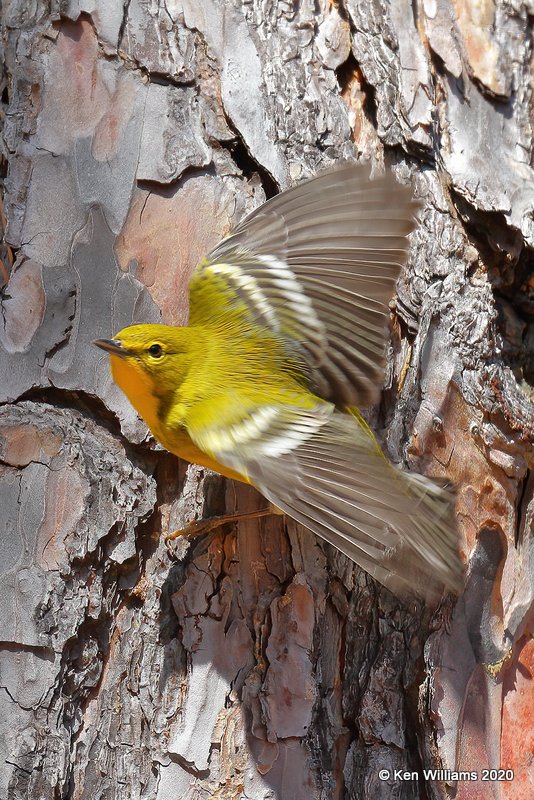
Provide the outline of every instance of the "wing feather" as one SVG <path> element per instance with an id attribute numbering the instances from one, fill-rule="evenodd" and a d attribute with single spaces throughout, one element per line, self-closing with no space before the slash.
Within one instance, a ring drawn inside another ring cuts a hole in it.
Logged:
<path id="1" fill-rule="evenodd" d="M 307 181 L 272 199 L 248 216 L 199 266 L 193 275 L 190 286 L 190 324 L 223 325 L 229 309 L 237 305 L 245 308 L 249 323 L 265 327 L 285 342 L 288 353 L 304 360 L 311 389 L 339 405 L 366 405 L 376 400 L 383 381 L 384 345 L 389 303 L 394 291 L 394 284 L 407 253 L 407 236 L 413 228 L 416 205 L 409 189 L 399 185 L 389 173 L 370 182 L 367 167 L 350 164 Z M 205 284 L 211 280 L 217 288 L 217 302 L 206 301 Z"/>
<path id="2" fill-rule="evenodd" d="M 291 452 L 273 460 L 263 460 L 246 466 L 252 481 L 270 501 L 347 555 L 387 587 L 399 595 L 414 591 L 423 596 L 439 593 L 442 586 L 457 592 L 461 585 L 462 570 L 456 547 L 457 538 L 451 493 L 419 476 L 401 472 L 387 462 L 367 432 L 346 415 L 336 411 L 328 422 Z M 370 547 L 369 538 L 375 540 Z"/>
<path id="3" fill-rule="evenodd" d="M 229 467 L 245 473 L 264 496 L 286 513 L 343 552 L 383 584 L 400 596 L 415 592 L 423 596 L 438 595 L 443 588 L 459 591 L 462 571 L 457 551 L 452 494 L 418 475 L 401 472 L 386 460 L 369 431 L 353 417 L 326 406 L 319 407 L 316 418 L 310 411 L 284 408 L 282 416 L 276 418 L 276 441 L 279 449 L 271 447 L 270 452 L 257 440 L 254 448 L 234 448 L 216 453 L 217 460 Z M 296 427 L 299 431 L 297 437 L 290 436 L 290 430 Z"/>

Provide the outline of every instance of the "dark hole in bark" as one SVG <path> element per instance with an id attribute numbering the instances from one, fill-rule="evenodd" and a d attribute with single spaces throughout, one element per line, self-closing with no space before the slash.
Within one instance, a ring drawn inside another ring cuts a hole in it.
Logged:
<path id="1" fill-rule="evenodd" d="M 507 281 L 500 281 L 500 285 L 495 292 L 496 305 L 498 314 L 497 325 L 502 341 L 502 357 L 512 370 L 519 384 L 529 395 L 533 397 L 534 381 L 534 254 L 532 250 L 524 249 L 513 269 L 508 270 Z"/>
<path id="2" fill-rule="evenodd" d="M 464 223 L 466 233 L 480 254 L 482 263 L 486 266 L 489 280 L 493 288 L 497 313 L 496 330 L 499 337 L 500 358 L 512 371 L 519 386 L 530 398 L 534 400 L 534 249 L 524 246 L 521 235 L 510 228 L 502 214 L 495 212 L 481 212 L 477 210 L 458 194 L 453 194 L 453 200 Z"/>
<path id="3" fill-rule="evenodd" d="M 241 138 L 237 137 L 229 142 L 221 142 L 220 144 L 230 152 L 233 160 L 242 172 L 245 177 L 249 180 L 255 174 L 259 175 L 266 199 L 273 197 L 279 193 L 279 187 L 274 179 L 267 170 L 256 162 L 247 149 Z"/>
<path id="4" fill-rule="evenodd" d="M 375 87 L 368 83 L 361 69 L 352 52 L 350 52 L 345 62 L 337 68 L 336 74 L 340 88 L 340 92 L 342 96 L 350 90 L 352 82 L 356 80 L 365 98 L 364 108 L 367 115 L 372 123 L 373 127 L 377 128 L 377 112 Z"/>

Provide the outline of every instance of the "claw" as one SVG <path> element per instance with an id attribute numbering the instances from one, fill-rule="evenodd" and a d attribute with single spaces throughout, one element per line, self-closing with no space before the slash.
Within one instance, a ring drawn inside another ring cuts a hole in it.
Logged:
<path id="1" fill-rule="evenodd" d="M 171 541 L 181 536 L 190 537 L 194 537 L 208 533 L 228 523 L 233 523 L 247 519 L 256 519 L 282 512 L 270 505 L 268 508 L 249 512 L 237 512 L 233 514 L 226 514 L 198 520 L 192 520 L 186 524 L 184 528 L 176 530 L 165 535 L 165 542 L 168 552 L 173 555 L 173 550 L 168 546 Z"/>

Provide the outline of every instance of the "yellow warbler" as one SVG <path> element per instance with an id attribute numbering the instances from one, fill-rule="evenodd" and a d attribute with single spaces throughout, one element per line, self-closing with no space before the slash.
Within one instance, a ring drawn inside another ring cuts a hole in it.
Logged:
<path id="1" fill-rule="evenodd" d="M 190 281 L 190 325 L 182 328 L 149 324 L 129 326 L 110 339 L 95 342 L 110 354 L 113 377 L 163 446 L 180 457 L 254 485 L 274 505 L 331 543 L 397 594 L 415 590 L 425 595 L 430 584 L 458 590 L 461 576 L 450 494 L 419 475 L 402 472 L 388 462 L 356 407 L 376 402 L 383 379 L 385 329 L 396 278 L 406 258 L 408 233 L 413 229 L 415 206 L 411 193 L 388 174 L 370 182 L 367 169 L 351 164 L 311 179 L 275 197 L 253 212 L 198 265 Z"/>

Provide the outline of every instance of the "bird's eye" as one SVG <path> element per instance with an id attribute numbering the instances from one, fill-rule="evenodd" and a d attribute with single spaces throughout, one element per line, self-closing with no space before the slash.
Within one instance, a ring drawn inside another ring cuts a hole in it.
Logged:
<path id="1" fill-rule="evenodd" d="M 156 344 L 152 344 L 148 349 L 148 353 L 153 357 L 156 358 L 160 358 L 163 354 L 163 350 L 160 344 L 154 343 Z"/>

